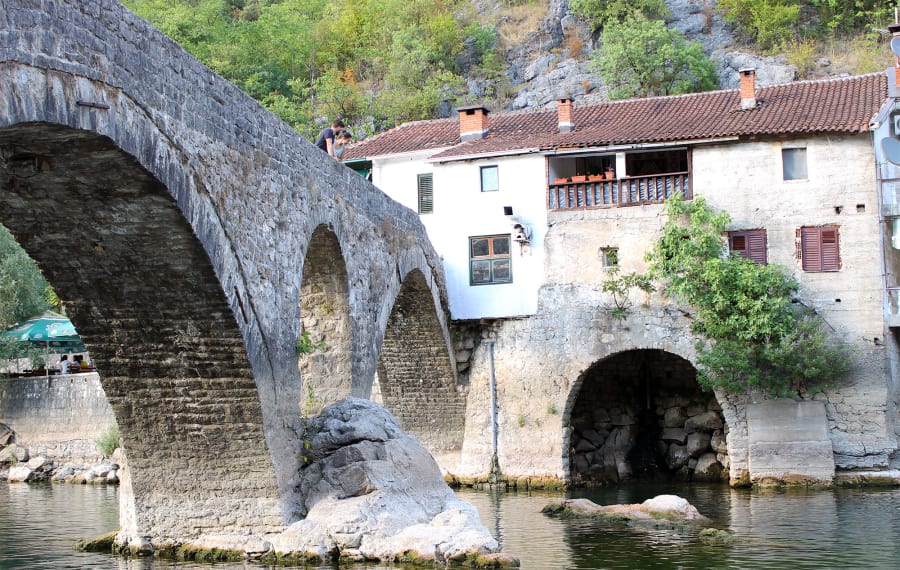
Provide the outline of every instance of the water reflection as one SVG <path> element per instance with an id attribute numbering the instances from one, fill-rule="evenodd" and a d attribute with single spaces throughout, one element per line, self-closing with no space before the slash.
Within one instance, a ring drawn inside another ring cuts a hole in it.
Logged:
<path id="1" fill-rule="evenodd" d="M 544 516 L 539 512 L 549 501 L 561 497 L 561 493 L 460 491 L 460 497 L 478 507 L 483 523 L 501 543 L 504 551 L 519 556 L 524 570 L 589 570 L 621 568 L 695 569 L 716 568 L 762 569 L 853 568 L 900 568 L 900 490 L 770 491 L 733 490 L 721 485 L 645 485 L 574 492 L 571 496 L 583 496 L 601 504 L 640 502 L 658 494 L 670 493 L 684 496 L 712 521 L 711 525 L 734 532 L 738 542 L 727 546 L 706 546 L 698 541 L 696 529 L 679 531 L 634 527 L 588 520 L 562 520 Z M 104 555 L 73 552 L 71 545 L 75 540 L 98 535 L 118 528 L 117 488 L 70 485 L 0 484 L 0 570 L 61 568 L 131 570 L 261 569 L 270 567 L 249 562 L 209 565 L 142 559 L 125 559 Z M 350 567 L 359 570 L 395 569 L 400 567 L 384 565 Z"/>

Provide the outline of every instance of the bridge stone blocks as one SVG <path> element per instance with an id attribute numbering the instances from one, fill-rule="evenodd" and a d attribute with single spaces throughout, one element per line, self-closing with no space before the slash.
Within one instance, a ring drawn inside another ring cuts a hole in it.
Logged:
<path id="1" fill-rule="evenodd" d="M 297 429 L 303 399 L 296 347 L 305 292 L 330 284 L 332 320 L 325 319 L 318 301 L 306 305 L 329 338 L 316 379 L 326 400 L 347 394 L 368 397 L 377 366 L 382 386 L 433 383 L 452 394 L 456 379 L 447 332 L 441 265 L 415 213 L 390 200 L 355 173 L 320 152 L 283 123 L 117 3 L 109 0 L 17 1 L 5 2 L 0 17 L 0 218 L 47 275 L 92 354 L 121 432 L 128 463 L 123 506 L 124 541 L 138 544 L 276 531 L 297 518 L 301 437 Z M 417 405 L 420 415 L 462 423 L 459 401 L 433 399 Z M 416 291 L 404 308 L 422 326 L 409 328 L 391 317 L 396 301 Z M 384 338 L 397 342 L 406 350 L 381 350 Z M 458 449 L 462 442 L 447 437 L 440 445 Z M 401 365 L 408 357 L 423 364 L 417 368 Z M 398 408 L 412 395 L 403 390 Z"/>

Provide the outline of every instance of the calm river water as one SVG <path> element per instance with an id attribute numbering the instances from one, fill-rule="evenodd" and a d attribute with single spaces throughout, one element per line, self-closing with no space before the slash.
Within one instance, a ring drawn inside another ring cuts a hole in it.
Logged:
<path id="1" fill-rule="evenodd" d="M 672 493 L 684 496 L 714 521 L 712 526 L 732 530 L 741 540 L 730 546 L 704 546 L 697 541 L 696 533 L 646 529 L 589 521 L 563 521 L 542 516 L 539 509 L 560 493 L 498 493 L 463 490 L 460 495 L 479 509 L 483 522 L 500 541 L 504 551 L 518 555 L 525 570 L 575 570 L 619 568 L 690 569 L 723 568 L 771 569 L 840 568 L 900 568 L 900 490 L 867 491 L 849 490 L 823 491 L 736 491 L 720 486 L 640 486 L 576 494 L 604 504 L 638 502 L 657 494 Z M 245 564 L 187 564 L 153 560 L 127 560 L 104 555 L 77 553 L 70 548 L 73 541 L 117 529 L 117 487 L 0 484 L 0 569 L 101 569 L 136 570 L 213 569 L 217 570 L 260 569 L 268 566 Z M 373 568 L 397 568 L 390 566 L 367 566 Z"/>

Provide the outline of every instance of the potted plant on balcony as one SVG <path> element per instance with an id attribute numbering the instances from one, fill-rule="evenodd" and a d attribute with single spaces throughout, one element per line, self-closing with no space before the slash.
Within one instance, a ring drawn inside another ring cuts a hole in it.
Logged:
<path id="1" fill-rule="evenodd" d="M 586 182 L 587 180 L 587 175 L 576 175 L 571 178 L 572 182 Z"/>
<path id="2" fill-rule="evenodd" d="M 611 180 L 615 178 L 615 173 L 614 169 L 611 166 L 606 169 L 605 174 L 605 179 Z"/>

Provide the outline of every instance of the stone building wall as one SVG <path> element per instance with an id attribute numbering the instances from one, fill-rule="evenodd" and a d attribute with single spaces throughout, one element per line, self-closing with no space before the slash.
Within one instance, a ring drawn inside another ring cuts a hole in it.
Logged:
<path id="1" fill-rule="evenodd" d="M 30 455 L 82 463 L 98 462 L 104 458 L 94 441 L 117 422 L 96 373 L 58 377 L 10 378 L 0 380 L 0 422 L 12 428 L 18 445 L 29 449 Z"/>
<path id="2" fill-rule="evenodd" d="M 892 378 L 890 343 L 885 343 L 877 195 L 870 134 L 697 146 L 692 153 L 692 185 L 695 195 L 703 195 L 715 209 L 726 209 L 734 220 L 728 229 L 767 229 L 768 262 L 782 265 L 801 284 L 796 299 L 823 317 L 831 334 L 847 342 L 856 358 L 852 371 L 839 385 L 816 394 L 800 393 L 798 398 L 824 400 L 837 469 L 887 468 L 896 452 L 894 397 L 897 379 Z M 497 321 L 492 324 L 498 399 L 498 454 L 501 472 L 511 480 L 571 477 L 570 455 L 575 445 L 571 420 L 586 371 L 618 354 L 651 348 L 694 362 L 696 338 L 690 333 L 691 310 L 660 294 L 631 293 L 628 317 L 622 322 L 610 317 L 610 298 L 600 290 L 607 273 L 603 266 L 602 249 L 615 247 L 622 273 L 647 270 L 644 257 L 665 221 L 662 205 L 550 213 L 544 280 L 537 314 L 526 318 Z M 483 342 L 472 353 L 464 457 L 458 471 L 462 477 L 482 477 L 489 469 L 492 454 L 487 353 Z M 765 396 L 717 394 L 709 409 L 720 407 L 725 425 L 716 442 L 716 455 L 734 485 L 749 482 L 748 439 L 746 412 L 747 399 Z M 841 271 L 817 273 L 803 271 L 797 256 L 797 228 L 828 224 L 839 226 Z M 807 149 L 809 180 L 782 182 L 781 149 L 800 146 Z"/>

